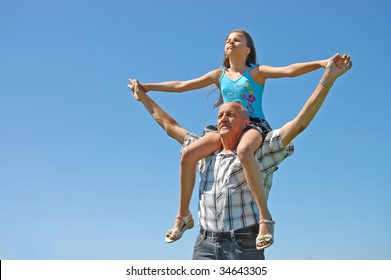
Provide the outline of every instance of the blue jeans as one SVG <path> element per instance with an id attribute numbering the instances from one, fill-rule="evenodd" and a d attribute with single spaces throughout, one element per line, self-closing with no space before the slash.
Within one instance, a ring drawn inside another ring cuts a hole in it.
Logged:
<path id="1" fill-rule="evenodd" d="M 264 250 L 257 250 L 255 244 L 255 240 L 258 232 L 254 233 L 236 234 L 232 233 L 230 236 L 222 237 L 217 237 L 211 236 L 201 233 L 198 236 L 195 243 L 193 255 L 193 260 L 264 260 Z"/>

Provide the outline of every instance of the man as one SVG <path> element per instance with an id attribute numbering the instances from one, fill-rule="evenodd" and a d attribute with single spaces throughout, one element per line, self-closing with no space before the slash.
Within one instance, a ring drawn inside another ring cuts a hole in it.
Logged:
<path id="1" fill-rule="evenodd" d="M 246 110 L 239 104 L 232 102 L 223 104 L 218 111 L 218 131 L 222 144 L 223 149 L 207 157 L 199 162 L 198 169 L 200 174 L 199 197 L 199 222 L 201 229 L 194 248 L 193 259 L 264 259 L 264 250 L 256 250 L 256 241 L 259 223 L 266 223 L 275 224 L 270 220 L 259 220 L 259 215 L 254 196 L 250 191 L 244 176 L 243 169 L 236 153 L 236 149 L 243 131 L 248 127 L 249 121 Z M 308 126 L 322 105 L 331 87 L 337 78 L 347 72 L 353 66 L 348 55 L 337 55 L 330 59 L 320 82 L 297 116 L 279 129 L 274 130 L 269 133 L 255 154 L 262 173 L 262 177 L 266 198 L 270 190 L 273 173 L 284 159 L 293 153 L 293 144 L 290 142 Z M 195 135 L 190 133 L 182 127 L 156 104 L 143 90 L 136 80 L 130 80 L 129 88 L 134 91 L 133 96 L 142 103 L 156 121 L 166 132 L 169 136 L 175 139 L 185 147 L 199 138 Z"/>

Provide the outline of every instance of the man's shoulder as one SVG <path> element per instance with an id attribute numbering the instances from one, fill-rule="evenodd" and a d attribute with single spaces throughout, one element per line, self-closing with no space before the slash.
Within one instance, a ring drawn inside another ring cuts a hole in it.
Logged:
<path id="1" fill-rule="evenodd" d="M 280 131 L 281 130 L 277 129 L 268 133 L 265 139 L 260 148 L 256 151 L 255 156 L 259 166 L 262 171 L 267 174 L 270 174 L 277 170 L 278 166 L 282 161 L 288 157 L 293 154 L 294 148 L 293 143 L 289 143 L 285 148 L 281 142 Z"/>
<path id="2" fill-rule="evenodd" d="M 284 153 L 288 156 L 292 154 L 294 150 L 294 146 L 292 142 L 290 143 L 285 147 L 282 143 L 280 135 L 280 129 L 274 129 L 268 133 L 259 149 L 257 150 L 257 154 L 274 153 Z"/>
<path id="3" fill-rule="evenodd" d="M 273 142 L 271 141 L 277 142 L 280 138 L 280 129 L 274 129 L 270 131 L 266 136 L 263 143 L 268 142 Z"/>

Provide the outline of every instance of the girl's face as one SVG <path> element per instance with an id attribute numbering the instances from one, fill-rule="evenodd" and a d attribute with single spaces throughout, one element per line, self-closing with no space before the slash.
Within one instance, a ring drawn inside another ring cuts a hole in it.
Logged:
<path id="1" fill-rule="evenodd" d="M 247 45 L 247 41 L 245 37 L 242 33 L 238 32 L 231 32 L 233 33 L 229 34 L 226 40 L 225 45 L 225 50 L 224 50 L 226 55 L 234 54 L 239 54 L 244 56 L 245 57 L 249 54 L 251 50 Z"/>

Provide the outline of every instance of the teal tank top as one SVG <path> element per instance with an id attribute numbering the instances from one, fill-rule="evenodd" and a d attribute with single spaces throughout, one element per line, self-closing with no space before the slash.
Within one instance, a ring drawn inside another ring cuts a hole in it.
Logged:
<path id="1" fill-rule="evenodd" d="M 220 87 L 224 103 L 229 102 L 238 102 L 242 104 L 248 111 L 250 118 L 258 118 L 266 120 L 263 112 L 262 105 L 262 101 L 264 89 L 264 85 L 259 84 L 252 78 L 250 74 L 250 70 L 254 67 L 259 65 L 251 65 L 250 69 L 247 70 L 241 77 L 234 81 L 227 77 L 225 74 L 226 67 L 222 67 L 223 72 L 219 82 L 220 82 Z"/>

